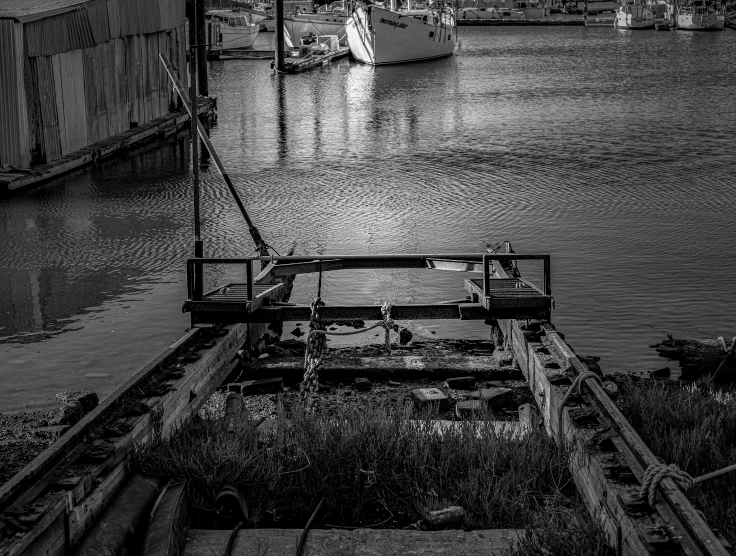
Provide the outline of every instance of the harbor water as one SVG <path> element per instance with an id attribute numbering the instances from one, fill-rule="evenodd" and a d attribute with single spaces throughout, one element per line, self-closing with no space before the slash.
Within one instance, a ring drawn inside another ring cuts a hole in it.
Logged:
<path id="1" fill-rule="evenodd" d="M 264 238 L 279 251 L 297 241 L 297 253 L 330 254 L 482 252 L 487 242 L 510 241 L 517 252 L 552 254 L 553 321 L 580 354 L 600 356 L 603 371 L 644 372 L 668 364 L 647 347 L 668 335 L 707 338 L 735 335 L 736 214 L 736 33 L 630 32 L 601 27 L 461 28 L 456 56 L 433 62 L 374 68 L 343 61 L 302 75 L 273 77 L 268 61 L 222 61 L 209 64 L 210 92 L 218 98 L 219 118 L 210 135 Z M 106 395 L 185 332 L 189 317 L 180 310 L 186 295 L 185 260 L 193 251 L 190 149 L 185 135 L 133 150 L 117 158 L 0 201 L 0 411 L 53 408 L 56 391 L 85 388 Z M 436 271 L 378 270 L 326 274 L 322 293 L 327 303 L 433 302 L 464 297 L 463 274 Z M 248 232 L 217 171 L 203 158 L 203 237 L 207 256 L 243 256 L 254 250 Z M 408 322 L 416 338 L 487 337 L 490 329 L 481 322 Z M 292 300 L 307 303 L 317 292 L 315 276 L 298 279 Z M 226 269 L 212 268 L 205 285 L 239 278 Z M 521 269 L 534 280 L 537 267 Z"/>

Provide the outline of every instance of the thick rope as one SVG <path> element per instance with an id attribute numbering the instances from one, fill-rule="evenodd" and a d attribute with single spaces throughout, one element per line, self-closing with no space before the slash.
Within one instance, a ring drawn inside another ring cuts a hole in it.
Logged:
<path id="1" fill-rule="evenodd" d="M 309 413 L 313 410 L 314 396 L 318 391 L 319 387 L 317 370 L 320 365 L 325 344 L 325 336 L 322 334 L 315 334 L 312 332 L 324 331 L 325 327 L 320 318 L 320 312 L 321 308 L 324 304 L 319 296 L 311 304 L 312 312 L 310 318 L 310 332 L 307 338 L 305 355 L 304 374 L 300 389 L 299 399 Z"/>
<path id="2" fill-rule="evenodd" d="M 577 387 L 578 394 L 582 396 L 582 386 L 584 381 L 591 378 L 595 379 L 602 387 L 603 385 L 601 378 L 595 373 L 591 371 L 586 371 L 577 376 L 570 387 L 565 394 L 559 407 L 558 416 L 558 444 L 561 451 L 564 447 L 563 416 L 563 410 L 568 399 Z"/>
<path id="3" fill-rule="evenodd" d="M 318 378 L 318 369 L 321 363 L 326 343 L 326 335 L 345 336 L 359 334 L 367 332 L 378 327 L 383 327 L 385 331 L 384 344 L 387 354 L 391 355 L 391 346 L 390 331 L 398 328 L 391 316 L 392 305 L 387 302 L 380 309 L 384 319 L 367 328 L 345 332 L 328 332 L 320 318 L 320 309 L 324 304 L 319 297 L 312 304 L 312 314 L 310 318 L 310 330 L 306 341 L 305 362 L 305 368 L 303 380 L 300 386 L 300 402 L 306 407 L 307 411 L 313 411 L 314 396 L 318 391 L 319 387 Z"/>
<path id="4" fill-rule="evenodd" d="M 694 478 L 685 471 L 681 470 L 677 465 L 673 464 L 668 465 L 664 464 L 652 464 L 646 469 L 639 494 L 642 499 L 646 498 L 650 506 L 654 508 L 655 494 L 656 487 L 663 478 L 670 477 L 683 490 L 688 490 L 696 484 L 725 474 L 736 470 L 736 463 L 725 468 Z"/>

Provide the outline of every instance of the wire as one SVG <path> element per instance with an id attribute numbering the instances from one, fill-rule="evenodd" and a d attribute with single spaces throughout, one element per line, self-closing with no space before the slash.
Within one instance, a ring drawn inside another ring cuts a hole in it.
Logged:
<path id="1" fill-rule="evenodd" d="M 323 496 L 316 507 L 306 525 L 300 537 L 299 542 L 297 546 L 296 552 L 296 556 L 301 556 L 303 552 L 307 537 L 312 524 L 326 497 Z"/>

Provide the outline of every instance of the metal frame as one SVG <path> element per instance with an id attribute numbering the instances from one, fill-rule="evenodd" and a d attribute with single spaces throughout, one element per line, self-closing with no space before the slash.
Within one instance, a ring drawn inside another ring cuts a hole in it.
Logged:
<path id="1" fill-rule="evenodd" d="M 192 312 L 193 322 L 272 322 L 282 320 L 308 320 L 311 309 L 308 305 L 278 304 L 271 305 L 267 293 L 254 298 L 253 283 L 269 283 L 268 279 L 320 272 L 355 269 L 408 268 L 439 269 L 483 273 L 484 291 L 489 292 L 491 279 L 489 271 L 491 261 L 507 262 L 521 260 L 542 260 L 544 264 L 544 291 L 534 288 L 540 293 L 550 296 L 550 255 L 505 253 L 493 254 L 407 254 L 307 256 L 258 256 L 239 258 L 192 258 L 187 260 L 187 286 L 189 298 L 182 310 Z M 550 308 L 546 306 L 508 306 L 488 307 L 481 303 L 472 303 L 461 300 L 457 302 L 427 304 L 395 305 L 392 310 L 393 318 L 410 319 L 446 319 L 479 320 L 490 318 L 546 318 Z M 206 264 L 246 265 L 247 278 L 246 301 L 213 301 L 204 299 L 207 294 L 196 287 L 195 277 Z M 381 320 L 380 307 L 372 305 L 345 305 L 324 307 L 322 316 L 329 320 Z M 252 274 L 255 261 L 273 263 L 257 277 Z"/>

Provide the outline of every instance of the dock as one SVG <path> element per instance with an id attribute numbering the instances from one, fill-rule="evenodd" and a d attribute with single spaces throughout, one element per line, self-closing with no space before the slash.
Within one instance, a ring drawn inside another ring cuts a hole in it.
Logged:
<path id="1" fill-rule="evenodd" d="M 129 149 L 157 139 L 168 137 L 189 126 L 189 117 L 186 111 L 171 112 L 123 132 L 84 147 L 50 163 L 34 166 L 28 169 L 0 168 L 0 196 L 19 189 L 34 186 L 58 177 L 66 173 L 112 157 Z M 206 97 L 198 99 L 198 107 L 200 118 L 207 120 L 217 119 L 217 99 Z"/>
<path id="2" fill-rule="evenodd" d="M 457 26 L 609 26 L 613 27 L 613 18 L 590 18 L 586 21 L 583 17 L 577 17 L 575 18 L 548 18 L 535 20 L 531 19 L 458 19 Z"/>

